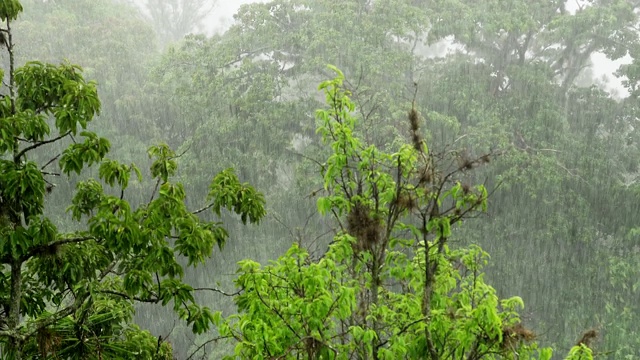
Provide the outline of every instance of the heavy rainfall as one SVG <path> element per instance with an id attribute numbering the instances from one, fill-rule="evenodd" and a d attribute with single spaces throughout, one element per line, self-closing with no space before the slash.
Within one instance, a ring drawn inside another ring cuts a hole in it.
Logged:
<path id="1" fill-rule="evenodd" d="M 367 359 L 541 359 L 640 359 L 640 0 L 0 0 L 0 49 L 3 81 L 0 92 L 0 353 L 1 359 Z"/>

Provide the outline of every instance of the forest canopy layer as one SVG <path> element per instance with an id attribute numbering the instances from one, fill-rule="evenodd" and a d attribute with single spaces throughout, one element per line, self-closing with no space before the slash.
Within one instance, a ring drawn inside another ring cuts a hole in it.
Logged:
<path id="1" fill-rule="evenodd" d="M 640 225 L 638 104 L 639 2 L 624 0 L 563 1 L 277 0 L 241 5 L 227 31 L 210 36 L 194 34 L 215 18 L 215 2 L 196 0 L 145 1 L 87 0 L 2 0 L 0 6 L 3 81 L 0 108 L 0 358 L 289 359 L 464 359 L 636 358 L 640 347 Z M 599 77 L 602 58 L 618 67 L 610 76 L 619 86 Z"/>

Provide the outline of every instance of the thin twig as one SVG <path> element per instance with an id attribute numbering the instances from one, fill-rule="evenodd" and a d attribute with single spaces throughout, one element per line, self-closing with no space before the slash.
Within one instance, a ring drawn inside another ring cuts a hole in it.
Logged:
<path id="1" fill-rule="evenodd" d="M 236 296 L 240 294 L 245 290 L 243 289 L 241 289 L 233 293 L 228 293 L 222 290 L 216 288 L 204 287 L 202 288 L 195 288 L 192 290 L 197 291 L 210 291 L 222 294 L 222 295 L 231 297 Z"/>
<path id="2" fill-rule="evenodd" d="M 61 155 L 61 153 L 60 153 L 51 159 L 41 167 L 41 170 L 43 170 L 49 165 L 59 158 Z"/>

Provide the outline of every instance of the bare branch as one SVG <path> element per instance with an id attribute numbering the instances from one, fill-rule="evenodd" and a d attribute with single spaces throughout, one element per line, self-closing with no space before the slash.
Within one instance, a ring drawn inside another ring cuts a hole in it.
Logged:
<path id="1" fill-rule="evenodd" d="M 150 198 L 148 202 L 149 205 L 153 200 L 160 184 L 161 179 L 159 178 L 158 178 L 155 185 L 154 190 L 153 190 Z"/>
<path id="2" fill-rule="evenodd" d="M 41 167 L 41 170 L 43 170 L 49 165 L 59 158 L 61 155 L 61 153 L 60 153 L 51 159 Z"/>
<path id="3" fill-rule="evenodd" d="M 229 296 L 231 297 L 236 296 L 240 294 L 245 290 L 243 289 L 241 289 L 233 293 L 228 293 L 222 290 L 215 288 L 205 287 L 203 288 L 195 288 L 192 290 L 197 291 L 210 291 L 214 292 L 219 293 L 225 296 Z"/>
<path id="4" fill-rule="evenodd" d="M 209 344 L 212 343 L 217 342 L 224 339 L 233 338 L 232 336 L 222 336 L 214 338 L 213 338 L 206 341 L 195 349 L 186 359 L 187 360 L 191 360 L 198 352 Z"/>
<path id="5" fill-rule="evenodd" d="M 213 207 L 214 205 L 213 203 L 206 206 L 192 212 L 192 214 L 198 214 L 203 212 Z"/>

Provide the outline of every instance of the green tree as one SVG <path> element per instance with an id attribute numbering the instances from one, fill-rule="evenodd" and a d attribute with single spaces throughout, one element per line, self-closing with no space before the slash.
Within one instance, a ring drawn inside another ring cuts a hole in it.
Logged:
<path id="1" fill-rule="evenodd" d="M 487 154 L 448 169 L 447 153 L 431 153 L 422 137 L 419 116 L 415 109 L 410 110 L 411 142 L 402 144 L 395 153 L 386 153 L 363 141 L 356 125 L 355 106 L 343 85 L 344 75 L 337 70 L 336 78 L 319 85 L 326 93 L 329 109 L 317 111 L 318 131 L 332 152 L 321 170 L 327 194 L 317 200 L 320 213 L 335 215 L 340 227 L 332 244 L 321 258 L 315 259 L 303 248 L 295 243 L 287 253 L 266 267 L 250 259 L 240 262 L 237 283 L 242 292 L 235 298 L 239 313 L 225 320 L 216 316 L 221 336 L 236 340 L 235 353 L 227 359 L 283 358 L 289 359 L 551 359 L 552 351 L 548 348 L 538 348 L 534 341 L 535 335 L 522 325 L 517 311 L 525 305 L 519 297 L 500 299 L 493 288 L 484 281 L 483 266 L 487 264 L 488 255 L 477 246 L 455 249 L 449 242 L 453 226 L 464 219 L 486 210 L 488 193 L 484 187 L 461 184 L 459 179 L 462 174 L 487 161 L 493 154 Z M 592 359 L 591 350 L 584 343 L 572 349 L 568 359 Z"/>
<path id="2" fill-rule="evenodd" d="M 258 222 L 264 215 L 264 199 L 251 186 L 241 183 L 231 169 L 218 174 L 210 184 L 207 199 L 200 209 L 191 211 L 186 207 L 184 186 L 172 180 L 177 170 L 177 156 L 167 145 L 152 146 L 147 153 L 152 160 L 150 172 L 156 184 L 147 202 L 135 207 L 126 200 L 132 174 L 141 179 L 141 173 L 135 165 L 123 164 L 106 157 L 111 146 L 108 140 L 86 129 L 100 109 L 96 83 L 84 81 L 80 67 L 66 63 L 57 66 L 39 62 L 30 62 L 20 68 L 16 64 L 13 26 L 23 6 L 16 0 L 0 3 L 4 49 L 8 55 L 7 79 L 0 102 L 0 280 L 0 348 L 3 357 L 14 359 L 59 357 L 64 358 L 148 358 L 167 359 L 172 357 L 171 345 L 131 324 L 135 302 L 169 305 L 198 333 L 206 331 L 214 319 L 211 310 L 196 303 L 193 288 L 183 281 L 183 268 L 177 260 L 184 257 L 190 266 L 196 266 L 211 256 L 214 246 L 222 247 L 227 237 L 227 232 L 220 222 L 201 220 L 197 215 L 210 209 L 219 216 L 224 207 L 238 214 L 243 222 Z M 51 177 L 78 174 L 97 164 L 100 181 L 92 179 L 79 182 L 68 209 L 79 230 L 63 233 L 44 212 L 49 203 L 44 200 L 54 190 Z M 66 142 L 67 146 L 61 155 L 42 161 L 36 152 L 53 144 Z"/>
<path id="3" fill-rule="evenodd" d="M 50 63 L 58 63 L 68 58 L 82 64 L 86 78 L 100 83 L 101 116 L 104 120 L 94 125 L 114 142 L 113 150 L 119 158 L 128 161 L 139 160 L 146 156 L 146 146 L 153 141 L 160 141 L 162 129 L 148 126 L 156 115 L 153 107 L 147 105 L 144 85 L 147 81 L 148 65 L 159 53 L 152 27 L 137 15 L 136 8 L 110 0 L 82 0 L 78 1 L 64 0 L 53 1 L 27 0 L 23 3 L 29 11 L 22 15 L 16 26 L 15 41 L 21 46 L 15 50 L 18 65 L 33 58 Z"/>
<path id="4" fill-rule="evenodd" d="M 482 244 L 496 259 L 488 271 L 502 294 L 519 293 L 532 308 L 536 327 L 547 334 L 543 340 L 568 348 L 587 326 L 599 327 L 603 334 L 599 347 L 613 359 L 637 353 L 637 320 L 630 320 L 636 312 L 637 287 L 628 266 L 638 260 L 632 228 L 637 228 L 637 217 L 625 215 L 636 213 L 638 201 L 637 183 L 638 131 L 633 125 L 637 112 L 637 97 L 617 99 L 597 86 L 578 86 L 578 79 L 591 64 L 591 57 L 598 52 L 614 60 L 626 55 L 635 56 L 633 51 L 638 45 L 636 3 L 624 1 L 593 1 L 571 13 L 564 2 L 445 2 L 424 3 L 429 10 L 440 15 L 431 35 L 433 42 L 448 38 L 464 49 L 446 62 L 425 71 L 430 84 L 424 84 L 424 100 L 429 108 L 446 113 L 458 119 L 471 147 L 481 144 L 496 144 L 506 153 L 480 176 L 503 179 L 501 190 L 496 194 L 491 212 L 493 221 L 476 223 L 457 234 Z"/>
<path id="5" fill-rule="evenodd" d="M 436 152 L 455 142 L 471 156 L 492 147 L 503 155 L 490 165 L 467 175 L 466 182 L 501 184 L 489 213 L 491 220 L 471 222 L 451 236 L 457 241 L 481 244 L 495 259 L 486 270 L 500 294 L 520 294 L 529 306 L 534 326 L 542 334 L 540 341 L 569 349 L 587 326 L 602 329 L 598 346 L 612 358 L 637 354 L 638 324 L 638 244 L 638 166 L 640 137 L 635 121 L 638 116 L 638 68 L 637 3 L 621 0 L 596 0 L 569 12 L 566 1 L 412 1 L 406 0 L 342 1 L 339 8 L 330 1 L 279 0 L 243 6 L 236 16 L 236 22 L 226 34 L 210 38 L 194 37 L 167 53 L 156 70 L 162 89 L 168 91 L 174 108 L 187 117 L 184 133 L 197 135 L 183 143 L 193 150 L 187 166 L 193 168 L 214 157 L 219 165 L 236 166 L 253 181 L 269 187 L 270 212 L 292 228 L 306 222 L 309 202 L 292 200 L 292 193 L 307 195 L 318 188 L 302 158 L 327 153 L 314 136 L 313 111 L 318 105 L 319 94 L 312 86 L 326 76 L 324 63 L 337 64 L 347 76 L 346 87 L 353 91 L 352 98 L 361 117 L 363 138 L 386 151 L 396 151 L 394 140 L 409 127 L 402 120 L 419 83 L 414 107 L 429 119 L 424 136 Z M 613 60 L 629 55 L 632 62 L 619 70 L 633 96 L 621 100 L 600 88 L 586 73 L 597 53 Z M 262 257 L 267 258 L 273 244 L 284 242 L 273 222 L 265 233 L 273 236 Z M 321 233 L 326 223 L 313 217 L 314 232 Z M 449 54 L 439 51 L 453 43 L 457 49 Z"/>
<path id="6" fill-rule="evenodd" d="M 399 29 L 424 24 L 409 1 L 401 0 L 387 4 L 388 8 L 398 7 L 398 11 L 391 12 L 381 9 L 370 12 L 362 1 L 346 1 L 340 10 L 330 1 L 279 1 L 246 5 L 235 15 L 236 23 L 223 35 L 210 37 L 192 36 L 166 52 L 154 70 L 155 80 L 149 87 L 158 100 L 157 107 L 168 111 L 155 122 L 163 127 L 175 129 L 169 144 L 186 151 L 183 162 L 189 171 L 211 161 L 222 168 L 233 166 L 242 177 L 259 187 L 271 189 L 266 195 L 270 215 L 259 234 L 247 234 L 257 239 L 249 251 L 255 251 L 260 259 L 264 260 L 288 248 L 290 239 L 281 235 L 283 231 L 293 234 L 314 234 L 321 249 L 331 240 L 319 235 L 327 230 L 323 220 L 314 213 L 313 199 L 306 198 L 316 184 L 312 182 L 308 169 L 301 168 L 302 159 L 325 149 L 317 145 L 313 112 L 324 100 L 314 85 L 326 76 L 325 63 L 334 63 L 350 75 L 354 85 L 362 79 L 357 98 L 358 110 L 369 115 L 371 119 L 392 119 L 391 113 L 403 114 L 404 110 L 388 99 L 407 89 L 407 84 L 390 80 L 406 78 L 405 68 L 410 68 L 413 60 L 396 40 L 385 39 L 385 28 L 394 25 Z M 396 126 L 368 126 L 367 138 L 399 133 Z M 207 179 L 192 176 L 184 181 L 186 186 L 201 187 Z M 236 261 L 246 257 L 244 246 L 226 258 Z M 182 115 L 185 121 L 176 126 L 173 113 Z M 414 92 L 411 87 L 404 95 L 409 99 Z M 224 267 L 229 262 L 212 265 Z M 386 18 L 384 14 L 393 14 L 393 18 Z"/>

